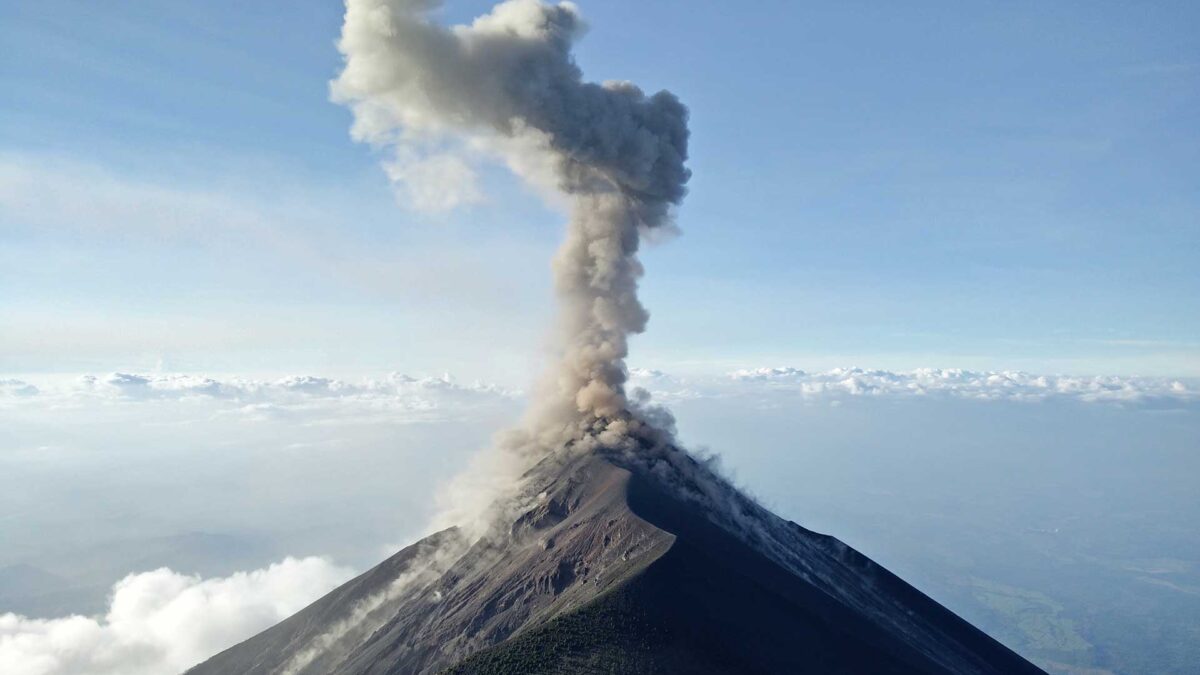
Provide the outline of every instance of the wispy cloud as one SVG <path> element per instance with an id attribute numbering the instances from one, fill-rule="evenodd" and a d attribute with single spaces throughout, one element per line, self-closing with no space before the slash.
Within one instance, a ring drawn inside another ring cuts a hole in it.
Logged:
<path id="1" fill-rule="evenodd" d="M 5 231 L 35 234 L 42 245 L 130 247 L 134 244 L 158 251 L 179 247 L 224 256 L 277 260 L 300 277 L 316 277 L 387 297 L 452 297 L 463 303 L 489 302 L 513 287 L 511 267 L 494 263 L 495 250 L 485 251 L 441 235 L 437 228 L 399 221 L 387 200 L 374 201 L 344 184 L 317 185 L 282 171 L 250 166 L 212 167 L 205 179 L 186 176 L 151 176 L 129 173 L 74 158 L 38 154 L 0 153 L 0 217 Z M 472 179 L 450 159 L 409 167 L 430 210 L 437 210 L 439 201 L 476 202 Z M 512 253 L 526 248 L 510 236 L 506 241 L 489 241 L 489 247 Z M 442 195 L 431 183 L 455 185 L 455 196 Z M 447 274 L 447 268 L 470 268 L 473 275 Z"/>

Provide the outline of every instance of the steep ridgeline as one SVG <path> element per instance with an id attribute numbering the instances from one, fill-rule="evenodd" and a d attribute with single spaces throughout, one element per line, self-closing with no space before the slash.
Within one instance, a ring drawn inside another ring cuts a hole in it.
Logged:
<path id="1" fill-rule="evenodd" d="M 755 507 L 749 511 L 758 521 L 745 531 L 684 496 L 665 470 L 596 453 L 542 467 L 534 498 L 506 527 L 470 545 L 451 529 L 414 544 L 285 621 L 187 671 L 192 675 L 447 673 L 1036 673 L 1040 670 L 864 556 L 831 537 L 814 533 Z"/>

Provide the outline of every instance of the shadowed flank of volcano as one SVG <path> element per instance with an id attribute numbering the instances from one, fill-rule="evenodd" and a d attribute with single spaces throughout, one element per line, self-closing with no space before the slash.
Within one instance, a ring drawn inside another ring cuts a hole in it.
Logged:
<path id="1" fill-rule="evenodd" d="M 613 458 L 591 453 L 554 467 L 529 507 L 500 531 L 469 545 L 453 529 L 422 540 L 333 592 L 291 618 L 190 670 L 192 674 L 370 673 L 1039 673 L 1037 668 L 842 542 L 767 515 L 787 543 L 787 551 L 767 550 L 750 535 L 732 530 L 695 503 L 680 498 L 659 473 Z"/>

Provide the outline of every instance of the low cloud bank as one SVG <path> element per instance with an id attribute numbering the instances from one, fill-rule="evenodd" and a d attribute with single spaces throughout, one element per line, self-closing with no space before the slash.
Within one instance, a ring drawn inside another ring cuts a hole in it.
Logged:
<path id="1" fill-rule="evenodd" d="M 842 399 L 850 397 L 946 397 L 987 401 L 1025 401 L 1070 400 L 1089 403 L 1153 404 L 1157 403 L 1182 404 L 1200 401 L 1200 390 L 1195 383 L 1178 379 L 1117 376 L 1038 375 L 1019 371 L 974 371 L 958 369 L 924 368 L 907 371 L 869 370 L 858 368 L 839 368 L 826 371 L 811 372 L 791 367 L 740 369 L 721 377 L 677 378 L 659 371 L 635 370 L 631 373 L 631 382 L 648 390 L 661 401 L 719 396 L 789 394 L 809 399 Z"/>
<path id="2" fill-rule="evenodd" d="M 249 421 L 286 417 L 302 423 L 322 423 L 372 419 L 397 423 L 443 421 L 480 413 L 483 409 L 506 405 L 522 397 L 522 392 L 480 382 L 459 383 L 450 376 L 416 378 L 396 372 L 377 379 L 368 378 L 357 382 L 303 375 L 275 379 L 217 378 L 191 374 L 153 374 L 118 372 L 102 375 L 84 375 L 73 380 L 34 384 L 16 379 L 0 379 L 0 410 L 19 410 L 32 413 L 56 410 L 111 410 L 143 404 L 157 404 L 201 414 L 239 417 Z"/>
<path id="3" fill-rule="evenodd" d="M 291 376 L 273 380 L 231 379 L 223 381 L 199 375 L 179 374 L 134 374 L 117 372 L 103 376 L 83 375 L 68 392 L 78 394 L 117 395 L 133 398 L 176 398 L 188 396 L 204 396 L 233 399 L 263 399 L 290 394 L 302 394 L 318 397 L 346 398 L 350 397 L 377 398 L 448 395 L 512 396 L 516 393 L 497 386 L 483 383 L 459 384 L 450 376 L 417 378 L 399 373 L 392 373 L 380 379 L 366 379 L 357 383 L 328 378 L 309 376 Z"/>
<path id="4" fill-rule="evenodd" d="M 210 580 L 181 574 L 165 568 L 127 576 L 113 586 L 108 612 L 102 617 L 73 616 L 46 620 L 28 618 L 14 614 L 0 614 L 0 672 L 11 675 L 161 675 L 179 672 L 287 617 L 351 577 L 352 571 L 321 558 L 310 557 L 301 559 L 289 558 L 265 568 Z"/>
<path id="5" fill-rule="evenodd" d="M 740 395 L 797 394 L 805 398 L 886 397 L 949 397 L 989 401 L 1016 401 L 1073 400 L 1083 402 L 1145 403 L 1164 402 L 1190 403 L 1200 401 L 1200 383 L 1186 379 L 1127 376 L 1051 375 L 1012 371 L 975 371 L 959 369 L 923 368 L 905 371 L 854 368 L 808 371 L 792 367 L 762 367 L 736 370 L 722 375 L 676 376 L 656 369 L 632 368 L 629 372 L 630 385 L 647 390 L 662 401 Z M 269 411 L 275 406 L 300 406 L 320 401 L 340 401 L 344 405 L 358 404 L 379 409 L 380 405 L 417 411 L 452 410 L 490 403 L 519 401 L 525 392 L 475 380 L 464 384 L 448 374 L 438 377 L 414 377 L 398 373 L 353 382 L 304 374 L 268 380 L 236 378 L 220 379 L 195 374 L 142 374 L 117 372 L 104 375 L 83 375 L 67 385 L 54 386 L 15 379 L 0 379 L 0 405 L 66 404 L 100 400 L 122 402 L 203 398 L 240 404 L 247 413 Z"/>

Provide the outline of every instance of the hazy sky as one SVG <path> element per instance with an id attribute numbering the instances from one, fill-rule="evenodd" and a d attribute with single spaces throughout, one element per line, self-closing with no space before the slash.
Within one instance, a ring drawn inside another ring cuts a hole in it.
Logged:
<path id="1" fill-rule="evenodd" d="M 681 371 L 783 365 L 817 368 L 851 365 L 904 369 L 924 366 L 1184 376 L 1200 374 L 1200 136 L 1195 111 L 1200 108 L 1200 8 L 1194 3 L 789 3 L 619 2 L 583 4 L 593 29 L 579 47 L 579 62 L 590 79 L 631 79 L 647 89 L 670 88 L 691 107 L 693 181 L 679 218 L 682 236 L 646 251 L 645 302 L 653 313 L 648 334 L 635 339 L 633 364 Z M 6 95 L 0 98 L 0 372 L 148 370 L 223 372 L 460 372 L 520 386 L 528 382 L 550 314 L 549 260 L 564 217 L 497 167 L 481 173 L 478 202 L 453 212 L 425 213 L 394 194 L 373 150 L 349 140 L 350 113 L 328 101 L 327 83 L 340 67 L 335 45 L 343 8 L 335 2 L 5 2 L 0 3 L 0 72 Z M 486 9 L 486 2 L 450 2 L 445 19 L 462 22 Z"/>

